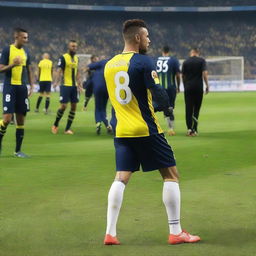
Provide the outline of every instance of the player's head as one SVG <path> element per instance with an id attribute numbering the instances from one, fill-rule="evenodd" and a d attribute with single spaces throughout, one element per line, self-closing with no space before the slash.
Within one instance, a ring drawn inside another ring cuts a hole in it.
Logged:
<path id="1" fill-rule="evenodd" d="M 99 60 L 98 56 L 94 55 L 92 55 L 90 59 L 92 63 L 93 62 L 98 62 Z"/>
<path id="2" fill-rule="evenodd" d="M 70 40 L 68 44 L 68 50 L 71 55 L 72 55 L 76 54 L 77 48 L 77 42 L 74 40 Z"/>
<path id="3" fill-rule="evenodd" d="M 126 45 L 129 45 L 138 48 L 138 51 L 143 54 L 147 52 L 149 45 L 150 41 L 146 23 L 143 20 L 139 19 L 132 19 L 130 20 L 126 20 L 123 24 L 123 37 Z"/>
<path id="4" fill-rule="evenodd" d="M 15 42 L 17 45 L 17 46 L 21 47 L 27 43 L 28 41 L 28 33 L 25 29 L 18 27 L 14 29 L 14 36 Z"/>
<path id="5" fill-rule="evenodd" d="M 190 54 L 191 57 L 195 56 L 199 56 L 200 53 L 199 48 L 195 47 L 193 47 L 192 49 L 191 47 Z"/>
<path id="6" fill-rule="evenodd" d="M 42 56 L 43 59 L 50 59 L 50 57 L 49 53 L 44 53 Z"/>
<path id="7" fill-rule="evenodd" d="M 168 56 L 169 55 L 171 50 L 169 46 L 168 45 L 164 45 L 166 46 L 163 46 L 162 51 L 162 55 L 164 56 Z"/>

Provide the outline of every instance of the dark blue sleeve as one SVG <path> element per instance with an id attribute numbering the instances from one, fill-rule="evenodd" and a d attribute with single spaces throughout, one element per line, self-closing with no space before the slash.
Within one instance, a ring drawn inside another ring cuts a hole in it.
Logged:
<path id="1" fill-rule="evenodd" d="M 65 68 L 65 60 L 63 56 L 61 56 L 58 61 L 58 67 L 62 69 L 63 71 Z"/>
<path id="2" fill-rule="evenodd" d="M 148 89 L 152 89 L 156 84 L 159 84 L 159 81 L 157 73 L 155 70 L 155 66 L 153 62 L 153 60 L 148 57 L 145 59 L 144 68 L 144 82 L 146 86 Z"/>
<path id="3" fill-rule="evenodd" d="M 10 47 L 8 46 L 4 48 L 3 49 L 1 55 L 0 64 L 7 65 L 8 65 L 9 61 Z"/>
<path id="4" fill-rule="evenodd" d="M 25 49 L 27 56 L 26 66 L 32 65 L 31 64 L 31 58 L 30 53 L 26 50 Z"/>
<path id="5" fill-rule="evenodd" d="M 207 65 L 205 59 L 203 59 L 202 67 L 202 71 L 207 71 Z"/>
<path id="6" fill-rule="evenodd" d="M 104 68 L 105 64 L 106 64 L 107 60 L 100 60 L 102 61 L 90 63 L 88 66 L 89 69 L 91 70 L 95 70 Z"/>

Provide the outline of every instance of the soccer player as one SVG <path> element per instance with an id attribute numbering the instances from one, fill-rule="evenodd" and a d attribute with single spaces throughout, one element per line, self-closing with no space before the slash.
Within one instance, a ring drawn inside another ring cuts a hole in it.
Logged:
<path id="1" fill-rule="evenodd" d="M 180 220 L 180 194 L 178 173 L 172 149 L 168 144 L 159 125 L 155 115 L 152 103 L 152 95 L 158 105 L 159 109 L 163 110 L 166 116 L 170 116 L 171 112 L 168 97 L 164 89 L 160 86 L 159 81 L 155 67 L 151 60 L 148 56 L 143 55 L 147 50 L 150 42 L 147 27 L 143 20 L 134 19 L 136 20 L 127 20 L 123 25 L 123 36 L 125 43 L 124 49 L 122 53 L 115 56 L 106 63 L 104 73 L 110 100 L 115 111 L 117 122 L 114 141 L 116 157 L 116 175 L 109 192 L 108 196 L 107 227 L 104 242 L 105 245 L 116 245 L 120 244 L 116 236 L 116 226 L 123 199 L 123 194 L 126 186 L 134 171 L 138 171 L 141 165 L 144 172 L 159 170 L 164 182 L 163 187 L 163 200 L 167 213 L 170 232 L 169 239 L 169 244 L 190 243 L 199 241 L 200 237 L 192 235 L 181 229 Z"/>
<path id="2" fill-rule="evenodd" d="M 78 58 L 76 54 L 77 48 L 77 42 L 74 40 L 70 40 L 68 44 L 68 52 L 61 56 L 58 62 L 58 68 L 56 81 L 54 85 L 54 89 L 59 83 L 62 76 L 63 78 L 63 83 L 60 87 L 60 102 L 61 104 L 59 110 L 58 108 L 56 119 L 51 129 L 53 134 L 57 134 L 58 132 L 59 121 L 60 121 L 66 109 L 69 102 L 71 103 L 71 108 L 69 114 L 68 119 L 64 133 L 72 135 L 74 132 L 70 129 L 75 116 L 76 108 L 79 101 L 79 94 L 78 90 L 82 92 L 82 87 L 80 79 L 80 74 L 78 66 L 79 62 Z"/>
<path id="3" fill-rule="evenodd" d="M 88 65 L 89 70 L 93 72 L 91 76 L 91 83 L 92 85 L 95 102 L 95 111 L 96 131 L 97 135 L 100 135 L 101 131 L 101 122 L 103 122 L 106 128 L 108 133 L 112 133 L 112 128 L 109 124 L 107 117 L 106 109 L 108 100 L 108 94 L 106 86 L 106 84 L 104 76 L 104 68 L 107 61 L 108 60 L 102 60 L 97 62 L 93 62 Z"/>
<path id="4" fill-rule="evenodd" d="M 29 103 L 28 96 L 32 95 L 34 85 L 33 84 L 32 69 L 30 60 L 30 56 L 27 49 L 23 47 L 28 41 L 28 33 L 25 29 L 21 28 L 16 28 L 14 31 L 14 43 L 8 46 L 3 49 L 0 61 L 0 72 L 5 72 L 5 78 L 3 88 L 3 120 L 0 120 L 0 153 L 2 148 L 2 143 L 3 137 L 6 132 L 7 128 L 12 119 L 14 112 L 16 116 L 16 146 L 14 156 L 21 158 L 29 157 L 25 153 L 21 152 L 21 148 L 23 140 L 24 134 L 24 126 L 26 113 L 29 111 Z M 27 87 L 27 81 L 26 76 L 28 79 L 30 86 L 29 93 Z"/>
<path id="5" fill-rule="evenodd" d="M 187 136 L 198 136 L 198 122 L 199 114 L 202 102 L 204 89 L 203 86 L 204 86 L 203 81 L 204 81 L 206 86 L 205 91 L 207 95 L 209 91 L 208 78 L 208 73 L 205 59 L 199 56 L 200 53 L 198 48 L 194 48 L 190 50 L 190 57 L 183 63 L 182 68 L 182 76 L 184 87 L 185 106 L 186 114 Z"/>
<path id="6" fill-rule="evenodd" d="M 48 114 L 48 110 L 50 103 L 50 97 L 51 87 L 53 68 L 52 61 L 50 60 L 50 56 L 48 53 L 44 53 L 41 60 L 38 65 L 39 71 L 39 87 L 40 85 L 39 91 L 40 95 L 37 100 L 35 112 L 39 112 L 39 107 L 44 95 L 46 96 L 45 105 L 45 114 Z"/>
<path id="7" fill-rule="evenodd" d="M 174 128 L 174 116 L 173 112 L 175 105 L 176 93 L 179 92 L 180 80 L 180 70 L 179 66 L 180 66 L 179 62 L 177 58 L 173 56 L 170 56 L 170 47 L 168 46 L 164 46 L 162 50 L 162 56 L 158 57 L 156 65 L 156 70 L 158 74 L 160 82 L 160 83 L 167 93 L 169 98 L 169 103 L 172 109 L 172 113 L 170 117 L 165 117 L 168 127 L 168 135 L 173 136 L 171 135 L 175 135 Z"/>

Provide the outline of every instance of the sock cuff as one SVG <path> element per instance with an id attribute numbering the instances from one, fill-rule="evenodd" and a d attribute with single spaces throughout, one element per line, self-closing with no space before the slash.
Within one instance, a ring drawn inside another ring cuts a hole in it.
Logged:
<path id="1" fill-rule="evenodd" d="M 124 190 L 125 186 L 126 188 L 126 183 L 125 185 L 122 181 L 116 180 L 112 183 L 117 185 L 120 184 Z"/>
<path id="2" fill-rule="evenodd" d="M 180 182 L 175 179 L 166 179 L 165 178 L 164 183 L 167 182 L 174 182 L 178 184 L 180 184 L 178 183 Z"/>
<path id="3" fill-rule="evenodd" d="M 24 129 L 25 126 L 23 125 L 16 125 L 16 129 Z"/>

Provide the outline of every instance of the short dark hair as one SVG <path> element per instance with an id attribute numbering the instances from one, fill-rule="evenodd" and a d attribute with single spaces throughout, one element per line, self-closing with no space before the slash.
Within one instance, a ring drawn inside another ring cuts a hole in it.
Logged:
<path id="1" fill-rule="evenodd" d="M 90 59 L 92 62 L 94 58 L 98 56 L 96 55 L 92 55 L 90 58 Z"/>
<path id="2" fill-rule="evenodd" d="M 14 27 L 14 33 L 17 33 L 18 34 L 22 32 L 24 33 L 28 33 L 28 31 L 20 27 L 16 27 L 15 29 Z"/>
<path id="3" fill-rule="evenodd" d="M 193 47 L 192 46 L 191 51 L 195 51 L 195 52 L 199 53 L 200 51 L 198 47 Z"/>
<path id="4" fill-rule="evenodd" d="M 77 41 L 72 39 L 68 41 L 70 42 L 68 43 L 77 43 Z"/>
<path id="5" fill-rule="evenodd" d="M 169 53 L 170 51 L 170 47 L 168 45 L 164 45 L 166 46 L 163 46 L 162 51 L 164 53 Z"/>
<path id="6" fill-rule="evenodd" d="M 144 20 L 138 19 L 129 19 L 131 20 L 126 20 L 123 24 L 123 31 L 122 29 L 124 39 L 127 40 L 132 40 L 137 33 L 138 33 L 140 28 L 147 28 L 147 26 Z"/>

